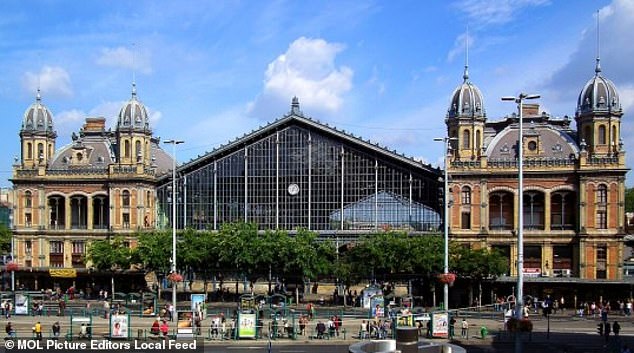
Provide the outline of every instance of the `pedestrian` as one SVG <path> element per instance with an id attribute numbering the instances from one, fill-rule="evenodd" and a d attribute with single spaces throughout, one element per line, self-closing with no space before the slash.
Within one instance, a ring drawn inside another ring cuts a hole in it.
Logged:
<path id="1" fill-rule="evenodd" d="M 468 326 L 469 328 L 466 318 L 463 318 L 461 324 L 461 338 L 467 338 L 468 340 Z"/>
<path id="2" fill-rule="evenodd" d="M 614 321 L 613 326 L 612 324 L 612 329 L 614 333 L 614 335 L 617 339 L 619 336 L 620 330 L 621 328 L 619 323 L 617 322 L 619 321 Z"/>
<path id="3" fill-rule="evenodd" d="M 606 344 L 608 342 L 611 331 L 611 326 L 609 322 L 605 322 L 604 325 L 604 332 L 605 340 Z"/>
<path id="4" fill-rule="evenodd" d="M 42 340 L 42 329 L 40 321 L 37 321 L 34 327 L 33 328 L 36 338 L 36 340 Z"/>
<path id="5" fill-rule="evenodd" d="M 56 340 L 58 340 L 60 335 L 61 328 L 59 322 L 56 321 L 52 326 L 53 339 Z"/>
<path id="6" fill-rule="evenodd" d="M 449 328 L 449 339 L 453 340 L 454 339 L 455 331 L 455 325 L 456 321 L 454 317 L 451 317 L 450 321 L 448 322 L 450 323 Z"/>
<path id="7" fill-rule="evenodd" d="M 14 338 L 16 337 L 16 334 L 11 322 L 7 322 L 6 327 L 5 325 L 5 330 L 7 334 L 7 339 Z"/>
<path id="8" fill-rule="evenodd" d="M 4 305 L 5 317 L 7 319 L 9 319 L 11 316 L 11 303 L 7 300 Z"/>

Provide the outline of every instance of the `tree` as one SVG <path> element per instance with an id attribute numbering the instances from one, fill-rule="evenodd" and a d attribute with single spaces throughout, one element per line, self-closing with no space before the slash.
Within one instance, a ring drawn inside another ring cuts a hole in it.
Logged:
<path id="1" fill-rule="evenodd" d="M 7 226 L 1 223 L 0 224 L 0 252 L 4 254 L 10 253 L 11 250 L 12 232 Z"/>
<path id="2" fill-rule="evenodd" d="M 111 274 L 111 286 L 112 294 L 114 297 L 115 287 L 114 277 L 116 272 L 122 272 L 127 269 L 129 269 L 132 262 L 132 253 L 130 249 L 124 241 L 122 237 L 118 236 L 111 239 L 97 240 L 92 242 L 88 248 L 86 258 L 91 262 L 93 267 L 100 271 L 109 271 Z"/>
<path id="3" fill-rule="evenodd" d="M 155 231 L 153 232 L 145 232 L 139 234 L 137 247 L 132 251 L 133 263 L 141 264 L 146 273 L 155 272 L 157 276 L 157 280 L 161 280 L 161 274 L 166 275 L 170 270 L 172 251 L 172 236 L 170 232 L 164 231 Z M 158 297 L 160 298 L 160 290 L 161 286 L 159 285 Z"/>
<path id="4" fill-rule="evenodd" d="M 461 277 L 470 280 L 470 284 L 469 301 L 472 302 L 473 296 L 473 286 L 475 283 L 478 287 L 479 304 L 481 301 L 482 292 L 481 287 L 482 282 L 486 280 L 493 280 L 497 277 L 505 272 L 507 267 L 507 259 L 501 255 L 498 251 L 485 248 L 475 249 L 461 247 L 457 249 L 455 257 L 456 261 L 453 268 L 456 273 Z"/>
<path id="5" fill-rule="evenodd" d="M 628 212 L 634 212 L 634 187 L 630 188 L 626 188 L 625 193 L 625 211 Z"/>

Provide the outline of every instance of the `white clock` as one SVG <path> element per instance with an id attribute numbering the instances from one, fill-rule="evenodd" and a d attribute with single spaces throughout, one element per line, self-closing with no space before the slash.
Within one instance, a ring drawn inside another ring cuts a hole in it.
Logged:
<path id="1" fill-rule="evenodd" d="M 294 183 L 289 185 L 287 190 L 289 194 L 289 195 L 294 196 L 298 194 L 300 189 L 299 190 L 299 186 L 296 184 Z"/>

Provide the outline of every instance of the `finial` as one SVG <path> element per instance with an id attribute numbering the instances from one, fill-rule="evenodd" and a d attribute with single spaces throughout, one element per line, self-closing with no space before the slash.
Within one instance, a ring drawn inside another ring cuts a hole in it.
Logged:
<path id="1" fill-rule="evenodd" d="M 465 64 L 463 78 L 465 83 L 467 82 L 469 78 L 468 67 L 468 59 L 469 39 L 469 29 L 467 25 L 467 30 L 465 42 Z"/>
<path id="2" fill-rule="evenodd" d="M 291 109 L 291 114 L 299 116 L 302 116 L 302 114 L 299 108 L 299 101 L 297 97 L 295 95 L 292 100 Z"/>
<path id="3" fill-rule="evenodd" d="M 132 83 L 132 97 L 135 98 L 137 93 L 136 90 L 136 85 L 134 81 Z"/>
<path id="4" fill-rule="evenodd" d="M 40 88 L 39 87 L 37 88 L 36 101 L 38 102 L 42 101 L 41 100 Z"/>
<path id="5" fill-rule="evenodd" d="M 600 39 L 599 20 L 600 20 L 599 13 L 600 10 L 597 10 L 597 16 L 596 14 L 597 20 L 597 34 L 596 32 L 597 37 L 596 50 L 597 50 L 596 55 L 596 61 L 595 72 L 597 76 L 599 75 L 601 71 L 600 62 Z"/>

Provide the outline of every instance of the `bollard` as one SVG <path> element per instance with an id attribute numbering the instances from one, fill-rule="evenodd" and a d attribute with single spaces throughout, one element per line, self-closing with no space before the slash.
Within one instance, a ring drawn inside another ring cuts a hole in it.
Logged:
<path id="1" fill-rule="evenodd" d="M 346 329 L 344 328 L 342 328 L 343 339 L 346 340 Z"/>
<path id="2" fill-rule="evenodd" d="M 488 331 L 486 327 L 484 326 L 482 326 L 480 330 L 481 338 L 484 339 L 487 337 Z"/>

